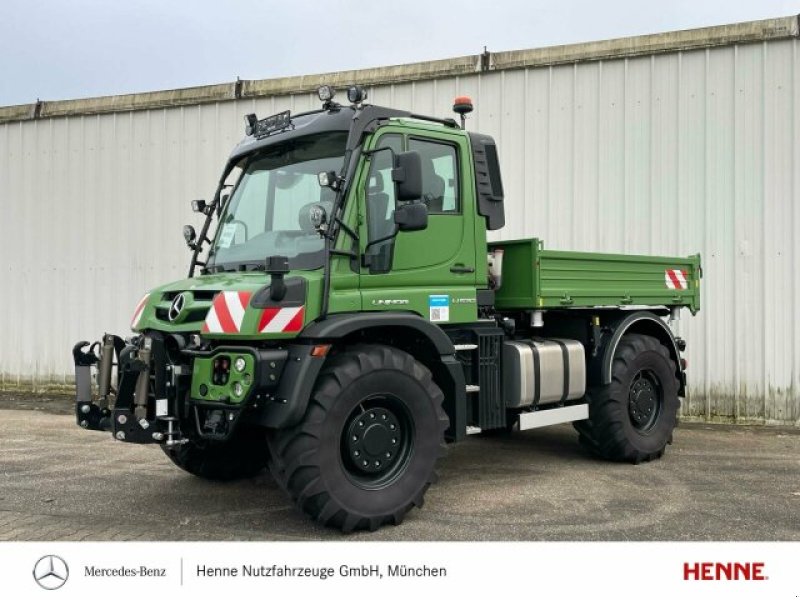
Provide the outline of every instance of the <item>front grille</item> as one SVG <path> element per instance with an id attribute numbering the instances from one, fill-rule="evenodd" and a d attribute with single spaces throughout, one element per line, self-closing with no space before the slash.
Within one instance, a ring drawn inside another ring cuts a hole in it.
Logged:
<path id="1" fill-rule="evenodd" d="M 209 306 L 205 306 L 189 310 L 185 319 L 183 319 L 182 323 L 189 323 L 204 320 L 210 307 Z M 167 322 L 169 322 L 168 314 L 169 308 L 157 308 L 155 312 L 157 319 Z"/>
<path id="2" fill-rule="evenodd" d="M 218 291 L 216 290 L 202 290 L 198 291 L 193 291 L 192 294 L 195 301 L 204 301 L 211 302 Z M 183 291 L 174 291 L 172 292 L 165 292 L 162 296 L 162 301 L 167 301 L 171 302 L 178 295 Z"/>
<path id="3" fill-rule="evenodd" d="M 181 325 L 201 322 L 205 320 L 207 314 L 218 291 L 214 290 L 202 290 L 200 291 L 192 291 L 186 295 L 191 297 L 184 309 L 185 313 L 180 320 Z M 173 299 L 183 292 L 179 290 L 163 293 L 160 301 L 155 308 L 155 317 L 159 320 L 166 323 L 174 323 L 169 320 L 169 312 Z"/>

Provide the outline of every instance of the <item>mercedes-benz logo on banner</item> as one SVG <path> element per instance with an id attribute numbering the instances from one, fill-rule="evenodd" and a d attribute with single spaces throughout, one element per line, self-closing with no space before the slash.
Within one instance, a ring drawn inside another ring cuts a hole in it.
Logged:
<path id="1" fill-rule="evenodd" d="M 169 321 L 174 322 L 178 320 L 184 308 L 186 303 L 186 298 L 184 293 L 179 293 L 174 299 L 168 311 L 168 317 Z"/>
<path id="2" fill-rule="evenodd" d="M 66 582 L 69 576 L 69 569 L 65 561 L 61 558 L 55 555 L 46 555 L 38 560 L 35 565 L 33 571 L 33 575 L 34 579 L 39 586 L 48 590 L 54 590 L 63 586 Z"/>

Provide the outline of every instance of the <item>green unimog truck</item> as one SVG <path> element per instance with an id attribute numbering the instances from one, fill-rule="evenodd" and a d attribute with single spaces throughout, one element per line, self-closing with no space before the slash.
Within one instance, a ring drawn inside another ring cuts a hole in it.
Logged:
<path id="1" fill-rule="evenodd" d="M 85 429 L 109 431 L 119 441 L 158 444 L 177 466 L 201 478 L 224 480 L 251 477 L 266 467 L 301 510 L 321 523 L 347 531 L 400 523 L 410 508 L 421 505 L 447 443 L 490 430 L 521 430 L 572 421 L 583 446 L 605 459 L 635 463 L 660 458 L 670 442 L 685 385 L 684 341 L 674 336 L 667 321 L 677 319 L 682 308 L 699 311 L 700 258 L 628 256 L 547 250 L 539 239 L 487 242 L 487 233 L 504 227 L 504 196 L 496 144 L 490 136 L 464 131 L 464 115 L 473 108 L 467 97 L 454 104 L 462 123 L 366 104 L 363 88 L 351 86 L 346 104 L 337 104 L 330 86 L 319 89 L 321 109 L 300 114 L 281 113 L 264 119 L 246 115 L 246 138 L 232 151 L 213 200 L 191 203 L 206 218 L 198 234 L 190 225 L 183 230 L 192 255 L 188 278 L 150 290 L 135 307 L 129 339 L 107 333 L 96 343 L 80 342 L 74 346 L 78 424 Z"/>

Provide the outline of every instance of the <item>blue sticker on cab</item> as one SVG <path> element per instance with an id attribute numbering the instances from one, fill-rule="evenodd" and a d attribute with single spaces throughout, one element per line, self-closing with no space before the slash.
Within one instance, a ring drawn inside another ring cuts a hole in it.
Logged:
<path id="1" fill-rule="evenodd" d="M 449 295 L 429 295 L 429 320 L 432 322 L 444 322 L 449 321 L 449 306 L 450 302 Z"/>

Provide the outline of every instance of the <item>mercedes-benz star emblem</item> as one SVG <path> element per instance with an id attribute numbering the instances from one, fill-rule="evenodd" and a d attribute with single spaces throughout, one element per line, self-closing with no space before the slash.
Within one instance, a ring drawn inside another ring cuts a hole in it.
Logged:
<path id="1" fill-rule="evenodd" d="M 34 579 L 40 587 L 49 590 L 54 590 L 63 586 L 66 582 L 69 576 L 69 569 L 65 561 L 61 558 L 55 555 L 46 555 L 38 560 L 35 565 L 33 571 L 33 575 Z"/>
<path id="2" fill-rule="evenodd" d="M 185 295 L 182 293 L 176 296 L 173 301 L 169 309 L 168 314 L 168 319 L 172 322 L 176 321 L 180 316 L 184 308 L 186 301 Z"/>

